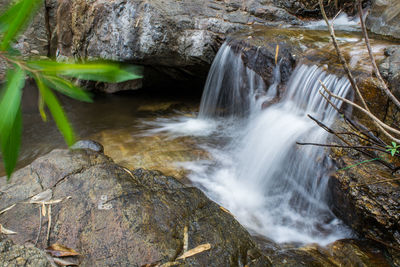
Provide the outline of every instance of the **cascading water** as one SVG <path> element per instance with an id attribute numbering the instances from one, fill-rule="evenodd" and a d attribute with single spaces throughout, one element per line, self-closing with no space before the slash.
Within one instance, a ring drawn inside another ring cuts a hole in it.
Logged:
<path id="1" fill-rule="evenodd" d="M 335 118 L 335 111 L 319 94 L 321 80 L 333 93 L 343 97 L 349 94 L 350 84 L 346 78 L 339 78 L 322 70 L 316 66 L 301 65 L 295 69 L 283 95 L 278 103 L 270 102 L 267 108 L 262 109 L 263 104 L 277 97 L 277 87 L 280 82 L 279 63 L 275 70 L 275 80 L 267 91 L 261 77 L 245 66 L 239 53 L 235 52 L 228 44 L 223 44 L 212 66 L 205 88 L 197 121 L 208 122 L 216 127 L 214 132 L 206 131 L 210 141 L 202 146 L 212 155 L 212 159 L 183 164 L 187 169 L 191 170 L 190 179 L 207 193 L 209 197 L 231 211 L 240 222 L 256 234 L 268 237 L 277 242 L 295 242 L 306 243 L 315 242 L 324 244 L 349 236 L 350 232 L 332 213 L 328 206 L 327 185 L 330 163 L 323 148 L 296 145 L 296 141 L 311 141 L 317 143 L 324 143 L 328 134 L 308 118 L 307 114 L 312 115 L 329 126 Z M 162 130 L 175 131 L 180 132 L 190 120 L 173 126 L 164 124 Z M 338 100 L 332 100 L 339 108 L 341 104 Z M 217 143 L 222 138 L 227 141 Z"/>

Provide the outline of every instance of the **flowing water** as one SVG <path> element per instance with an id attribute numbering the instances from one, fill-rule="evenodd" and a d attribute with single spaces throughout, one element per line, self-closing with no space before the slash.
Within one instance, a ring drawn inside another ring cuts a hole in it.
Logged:
<path id="1" fill-rule="evenodd" d="M 186 118 L 174 123 L 162 122 L 162 127 L 154 131 L 167 131 L 171 134 L 184 135 L 189 125 L 197 125 L 196 132 L 209 137 L 201 146 L 210 153 L 212 159 L 181 164 L 191 171 L 190 180 L 199 186 L 214 200 L 232 212 L 238 220 L 255 234 L 264 236 L 278 242 L 294 242 L 305 243 L 316 242 L 324 244 L 349 236 L 351 232 L 330 212 L 327 191 L 328 172 L 331 164 L 322 147 L 298 146 L 295 142 L 302 141 L 324 143 L 328 134 L 307 116 L 309 114 L 328 125 L 332 123 L 336 115 L 334 108 L 324 101 L 318 90 L 322 89 L 319 81 L 323 82 L 331 92 L 344 97 L 348 96 L 350 85 L 346 78 L 340 78 L 325 72 L 316 66 L 301 65 L 295 69 L 285 92 L 278 102 L 270 100 L 277 99 L 280 76 L 279 64 L 275 67 L 274 83 L 267 89 L 261 77 L 244 65 L 239 54 L 233 51 L 228 44 L 223 44 L 211 68 L 204 91 L 197 120 Z M 333 101 L 338 106 L 342 104 L 338 101 Z M 188 130 L 189 135 L 194 134 Z"/>

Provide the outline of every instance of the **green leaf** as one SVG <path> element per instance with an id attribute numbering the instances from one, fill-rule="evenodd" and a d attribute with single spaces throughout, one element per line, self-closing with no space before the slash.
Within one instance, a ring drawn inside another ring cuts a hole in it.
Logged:
<path id="1" fill-rule="evenodd" d="M 396 142 L 392 142 L 392 146 L 395 147 L 396 147 Z"/>
<path id="2" fill-rule="evenodd" d="M 21 0 L 11 6 L 0 19 L 1 28 L 4 32 L 3 39 L 0 45 L 0 50 L 4 51 L 8 49 L 10 45 L 10 43 L 27 24 L 30 20 L 32 16 L 36 11 L 39 6 L 42 2 L 42 0 Z"/>
<path id="3" fill-rule="evenodd" d="M 139 66 L 121 66 L 120 64 L 105 62 L 74 63 L 62 63 L 48 60 L 46 61 L 29 61 L 27 66 L 41 71 L 47 74 L 56 75 L 62 75 L 85 80 L 90 80 L 104 82 L 115 83 L 142 78 L 142 74 L 143 68 Z"/>
<path id="4" fill-rule="evenodd" d="M 22 132 L 22 115 L 21 108 L 19 108 L 7 138 L 1 138 L 1 145 L 3 156 L 3 158 L 8 180 L 11 178 L 11 175 L 15 168 L 18 160 L 18 157 L 21 144 Z"/>
<path id="5" fill-rule="evenodd" d="M 3 88 L 2 95 L 0 99 L 0 143 L 4 162 L 8 178 L 9 178 L 16 165 L 20 143 L 22 126 L 20 109 L 22 94 L 22 90 L 25 80 L 25 72 L 16 66 L 15 70 L 10 69 L 7 74 L 5 87 Z"/>
<path id="6" fill-rule="evenodd" d="M 391 150 L 391 155 L 394 156 L 396 152 L 396 150 L 394 149 Z"/>
<path id="7" fill-rule="evenodd" d="M 63 94 L 75 99 L 82 101 L 89 102 L 93 102 L 89 93 L 84 91 L 80 88 L 76 86 L 69 81 L 65 79 L 55 76 L 45 76 L 44 78 L 43 76 L 43 81 L 47 86 L 56 90 Z"/>
<path id="8" fill-rule="evenodd" d="M 39 112 L 41 116 L 43 121 L 46 122 L 47 120 L 47 115 L 45 111 L 45 104 L 43 96 L 39 93 L 39 99 L 38 104 Z"/>
<path id="9" fill-rule="evenodd" d="M 0 33 L 7 31 L 13 19 L 14 18 L 15 18 L 18 12 L 21 8 L 22 4 L 23 4 L 22 1 L 20 1 L 10 6 L 0 17 Z"/>
<path id="10" fill-rule="evenodd" d="M 75 143 L 75 135 L 71 126 L 64 112 L 63 108 L 62 108 L 53 92 L 51 91 L 39 77 L 36 77 L 36 82 L 38 86 L 40 92 L 55 121 L 58 128 L 65 140 L 69 147 Z"/>
<path id="11" fill-rule="evenodd" d="M 25 72 L 17 66 L 15 70 L 11 69 L 8 71 L 6 78 L 7 83 L 3 89 L 2 95 L 0 99 L 0 132 L 1 136 L 7 136 L 11 129 L 13 124 L 21 102 L 22 93 L 22 89 L 24 85 L 25 81 Z"/>

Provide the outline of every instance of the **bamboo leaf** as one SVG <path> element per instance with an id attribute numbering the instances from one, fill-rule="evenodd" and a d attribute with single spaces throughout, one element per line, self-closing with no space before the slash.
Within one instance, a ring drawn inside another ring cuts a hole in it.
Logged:
<path id="1" fill-rule="evenodd" d="M 102 62 L 78 63 L 61 63 L 49 60 L 45 61 L 29 61 L 27 65 L 50 75 L 61 75 L 86 80 L 90 80 L 104 82 L 115 83 L 142 78 L 142 67 L 138 66 L 122 66 L 116 63 Z"/>
<path id="2" fill-rule="evenodd" d="M 8 49 L 10 45 L 10 43 L 17 35 L 27 24 L 30 20 L 32 16 L 42 2 L 41 0 L 20 0 L 9 8 L 5 13 L 0 19 L 1 26 L 0 27 L 4 32 L 3 40 L 0 45 L 0 50 L 4 51 Z"/>
<path id="3" fill-rule="evenodd" d="M 9 27 L 10 23 L 11 23 L 13 18 L 15 18 L 18 12 L 21 9 L 22 3 L 23 5 L 22 1 L 20 1 L 10 6 L 0 17 L 0 32 L 6 32 Z"/>
<path id="4" fill-rule="evenodd" d="M 55 76 L 44 76 L 43 81 L 47 86 L 56 90 L 63 94 L 75 99 L 82 101 L 89 102 L 93 102 L 89 93 L 84 91 L 80 88 L 76 86 L 69 81 L 65 79 Z"/>
<path id="5" fill-rule="evenodd" d="M 8 179 L 10 178 L 12 172 L 16 166 L 21 139 L 22 125 L 22 117 L 20 108 L 22 95 L 22 90 L 25 80 L 25 72 L 19 68 L 17 66 L 15 70 L 9 70 L 6 77 L 7 82 L 3 90 L 0 100 L 0 145 L 3 156 L 3 159 Z"/>
<path id="6" fill-rule="evenodd" d="M 48 88 L 40 78 L 36 77 L 36 82 L 38 86 L 40 92 L 55 121 L 58 128 L 65 140 L 69 147 L 75 143 L 75 135 L 71 126 L 64 112 L 63 108 L 62 108 L 53 92 Z"/>
<path id="7" fill-rule="evenodd" d="M 1 136 L 1 146 L 3 155 L 3 159 L 8 179 L 10 179 L 11 175 L 15 168 L 17 163 L 21 143 L 22 133 L 22 113 L 20 107 L 17 113 L 13 124 L 7 137 Z"/>
<path id="8" fill-rule="evenodd" d="M 46 122 L 47 120 L 47 115 L 45 111 L 45 104 L 43 96 L 39 93 L 39 97 L 38 104 L 39 112 L 41 116 L 43 121 Z"/>

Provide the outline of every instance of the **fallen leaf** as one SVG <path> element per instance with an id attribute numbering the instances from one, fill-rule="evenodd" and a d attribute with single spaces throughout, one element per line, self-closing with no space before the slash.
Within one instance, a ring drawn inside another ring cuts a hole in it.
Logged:
<path id="1" fill-rule="evenodd" d="M 188 238 L 189 240 L 188 231 L 188 227 L 186 226 L 185 225 L 184 230 L 183 247 L 183 251 L 184 253 L 188 251 Z"/>
<path id="2" fill-rule="evenodd" d="M 1 211 L 0 210 L 0 214 L 2 214 L 9 210 L 10 210 L 17 205 L 15 204 L 12 205 L 6 208 Z"/>
<path id="3" fill-rule="evenodd" d="M 225 208 L 221 206 L 220 205 L 220 209 L 229 214 L 233 216 L 231 212 Z"/>
<path id="4" fill-rule="evenodd" d="M 210 249 L 211 247 L 212 246 L 208 243 L 200 245 L 195 248 L 188 251 L 184 253 L 179 257 L 176 259 L 178 260 L 187 258 L 193 256 L 202 252 Z"/>
<path id="5" fill-rule="evenodd" d="M 73 249 L 67 247 L 63 245 L 56 243 L 47 248 L 46 251 L 46 252 L 50 253 L 53 257 L 61 257 L 72 256 L 76 256 L 81 255 Z"/>
<path id="6" fill-rule="evenodd" d="M 54 262 L 59 265 L 62 266 L 78 266 L 78 264 L 70 261 L 65 260 L 58 258 L 53 258 Z"/>
<path id="7" fill-rule="evenodd" d="M 52 193 L 53 193 L 51 189 L 48 189 L 32 197 L 29 202 L 32 203 L 36 203 L 40 202 L 41 203 L 45 201 L 49 201 L 52 197 Z"/>
<path id="8" fill-rule="evenodd" d="M 7 229 L 0 224 L 0 233 L 7 235 L 13 235 L 18 233 L 11 230 Z"/>
<path id="9" fill-rule="evenodd" d="M 275 64 L 276 66 L 278 62 L 279 50 L 279 45 L 276 45 L 275 60 Z"/>
<path id="10" fill-rule="evenodd" d="M 42 215 L 43 217 L 46 216 L 46 207 L 44 203 L 43 202 L 41 203 L 42 207 L 41 212 L 42 210 Z"/>
<path id="11" fill-rule="evenodd" d="M 160 267 L 169 267 L 178 265 L 181 263 L 174 261 L 176 262 L 168 262 L 161 265 Z"/>

